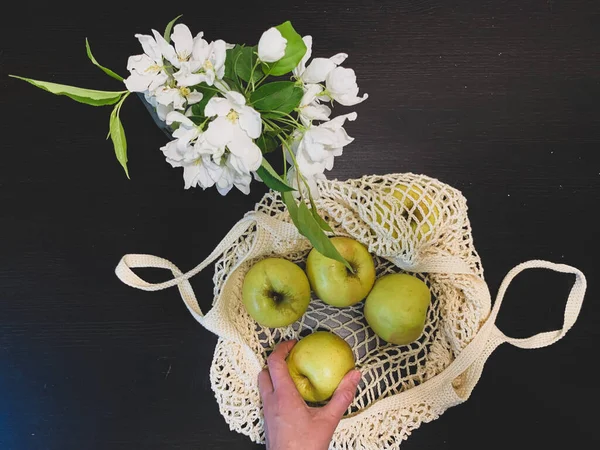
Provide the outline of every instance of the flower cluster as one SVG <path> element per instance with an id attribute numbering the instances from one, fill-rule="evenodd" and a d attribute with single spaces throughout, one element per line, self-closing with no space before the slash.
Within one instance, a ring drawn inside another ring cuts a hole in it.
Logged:
<path id="1" fill-rule="evenodd" d="M 185 188 L 215 186 L 223 196 L 234 186 L 247 195 L 253 178 L 261 179 L 257 172 L 269 148 L 260 148 L 256 141 L 274 140 L 276 145 L 282 145 L 288 163 L 292 166 L 287 173 L 287 183 L 299 192 L 309 186 L 312 196 L 318 195 L 316 180 L 324 178 L 324 171 L 332 169 L 334 160 L 353 139 L 347 135 L 343 127 L 345 120 L 355 120 L 356 112 L 330 119 L 332 109 L 326 103 L 336 102 L 345 106 L 355 105 L 368 98 L 366 94 L 359 98 L 354 70 L 340 66 L 349 55 L 341 53 L 329 58 L 314 58 L 309 62 L 312 51 L 312 36 L 305 36 L 301 40 L 303 54 L 291 70 L 293 90 L 286 84 L 281 92 L 294 99 L 291 106 L 262 101 L 255 95 L 263 81 L 272 76 L 272 68 L 286 57 L 289 41 L 278 28 L 271 28 L 264 33 L 255 48 L 245 51 L 246 47 L 231 45 L 222 40 L 208 43 L 200 32 L 194 37 L 186 24 L 176 24 L 171 35 L 172 44 L 154 29 L 151 35 L 136 35 L 145 53 L 130 57 L 127 65 L 130 75 L 124 81 L 128 91 L 143 93 L 146 99 L 155 109 L 159 118 L 173 128 L 173 140 L 161 148 L 168 163 L 175 167 L 182 167 Z M 259 111 L 252 106 L 256 102 Z"/>
<path id="2" fill-rule="evenodd" d="M 152 35 L 136 35 L 145 53 L 130 57 L 127 65 L 130 75 L 124 82 L 129 91 L 143 93 L 147 101 L 155 107 L 159 118 L 166 121 L 167 125 L 178 125 L 173 134 L 174 140 L 161 148 L 168 163 L 175 167 L 183 167 L 185 189 L 197 186 L 204 188 L 215 186 L 223 196 L 234 186 L 248 194 L 252 175 L 261 165 L 262 153 L 253 140 L 260 136 L 262 129 L 261 115 L 248 105 L 243 95 L 230 89 L 223 79 L 225 71 L 226 50 L 233 47 L 220 40 L 209 43 L 203 38 L 203 33 L 199 33 L 194 37 L 186 25 L 176 24 L 171 37 L 173 45 L 169 44 L 155 29 Z M 205 95 L 198 87 L 204 84 L 206 89 L 213 87 L 220 95 L 213 95 L 203 107 L 202 116 L 207 118 L 204 124 L 194 123 L 188 116 L 193 115 L 192 106 L 201 102 Z"/>
<path id="3" fill-rule="evenodd" d="M 174 167 L 183 168 L 184 188 L 214 186 L 224 196 L 234 187 L 248 195 L 253 178 L 264 182 L 268 187 L 279 192 L 292 221 L 320 252 L 351 267 L 329 241 L 325 232 L 332 232 L 327 222 L 320 217 L 313 201 L 318 195 L 318 180 L 325 178 L 325 171 L 333 168 L 334 160 L 353 139 L 345 131 L 344 122 L 356 120 L 356 112 L 331 117 L 333 105 L 352 106 L 365 100 L 367 95 L 360 96 L 354 71 L 342 66 L 348 55 L 340 53 L 328 58 L 312 57 L 312 36 L 299 36 L 289 21 L 264 31 L 257 45 L 229 44 L 222 40 L 208 42 L 200 32 L 194 36 L 185 24 L 176 24 L 177 18 L 170 21 L 162 35 L 155 30 L 149 35 L 136 34 L 144 53 L 129 57 L 127 65 L 129 76 L 125 79 L 96 60 L 86 39 L 87 54 L 92 63 L 111 77 L 125 84 L 126 91 L 102 91 L 59 84 L 14 76 L 54 94 L 67 96 L 78 102 L 96 106 L 114 105 L 109 122 L 109 133 L 117 159 L 128 176 L 127 140 L 120 116 L 122 104 L 133 93 L 138 93 L 152 109 L 159 123 L 168 129 L 172 140 L 161 148 L 167 162 Z M 278 149 L 283 152 L 283 166 L 279 174 L 268 161 L 269 154 Z"/>

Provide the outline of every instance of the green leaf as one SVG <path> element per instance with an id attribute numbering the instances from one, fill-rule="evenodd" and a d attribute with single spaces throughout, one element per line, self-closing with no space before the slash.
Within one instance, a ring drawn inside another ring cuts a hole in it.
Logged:
<path id="1" fill-rule="evenodd" d="M 286 206 L 292 220 L 292 221 L 301 234 L 298 218 L 298 206 L 291 192 L 283 192 L 281 196 L 283 201 Z"/>
<path id="2" fill-rule="evenodd" d="M 299 63 L 305 54 L 307 50 L 306 46 L 302 38 L 294 29 L 291 22 L 287 21 L 276 27 L 287 41 L 284 57 L 278 61 L 271 64 L 267 64 L 267 68 L 263 67 L 265 73 L 276 76 L 280 76 L 292 71 Z"/>
<path id="3" fill-rule="evenodd" d="M 275 150 L 279 147 L 279 142 L 274 135 L 268 132 L 264 131 L 256 140 L 255 143 L 261 150 L 263 154 L 267 154 Z"/>
<path id="4" fill-rule="evenodd" d="M 165 29 L 163 37 L 168 42 L 170 42 L 170 38 L 173 26 L 178 19 L 182 17 L 182 15 L 179 15 L 168 23 Z"/>
<path id="5" fill-rule="evenodd" d="M 187 116 L 195 125 L 200 125 L 207 119 L 203 116 L 201 116 L 192 114 Z"/>
<path id="6" fill-rule="evenodd" d="M 335 247 L 328 237 L 321 228 L 315 219 L 312 213 L 303 201 L 301 201 L 298 206 L 297 213 L 298 229 L 300 233 L 309 239 L 315 249 L 325 256 L 340 262 L 346 266 L 351 272 L 353 270 L 349 263 L 345 260 Z"/>
<path id="7" fill-rule="evenodd" d="M 113 109 L 113 110 L 110 116 L 110 121 L 109 125 L 110 133 L 117 159 L 123 168 L 128 178 L 129 178 L 127 163 L 127 144 L 124 129 L 120 120 L 119 115 L 121 103 Z"/>
<path id="8" fill-rule="evenodd" d="M 257 53 L 257 45 L 252 47 L 241 47 L 236 61 L 234 67 L 235 72 L 240 78 L 246 82 L 251 82 L 251 78 L 256 83 L 262 78 L 262 74 L 258 68 L 258 67 L 253 71 L 252 70 L 257 63 L 258 58 Z"/>
<path id="9" fill-rule="evenodd" d="M 270 117 L 288 114 L 297 108 L 303 96 L 303 90 L 292 82 L 286 81 L 277 81 L 262 85 L 250 95 L 250 102 L 255 109 L 260 112 L 265 112 L 265 117 L 272 116 Z"/>
<path id="10" fill-rule="evenodd" d="M 86 37 L 85 43 L 86 41 L 86 50 L 88 58 L 90 59 L 92 63 L 98 67 L 108 75 L 120 81 L 123 81 L 123 77 L 122 77 L 111 70 L 105 67 L 98 63 L 98 62 L 93 55 L 87 38 Z"/>
<path id="11" fill-rule="evenodd" d="M 294 223 L 300 233 L 309 239 L 314 248 L 325 256 L 343 263 L 349 270 L 353 271 L 352 267 L 339 253 L 328 237 L 319 226 L 311 213 L 303 202 L 300 202 L 300 206 L 297 205 L 291 192 L 283 192 L 282 197 L 283 201 L 287 208 L 293 223 Z"/>
<path id="12" fill-rule="evenodd" d="M 235 47 L 226 50 L 225 70 L 224 74 L 224 78 L 237 81 L 237 76 L 235 72 L 235 66 L 236 62 L 240 56 L 242 47 L 239 45 L 235 45 Z"/>
<path id="13" fill-rule="evenodd" d="M 94 106 L 98 106 L 111 105 L 117 103 L 126 91 L 117 92 L 115 91 L 105 91 L 93 90 L 47 82 L 26 78 L 14 75 L 8 75 L 11 77 L 25 81 L 39 88 L 57 95 L 65 95 L 78 102 Z"/>
<path id="14" fill-rule="evenodd" d="M 294 191 L 295 189 L 286 184 L 284 180 L 278 175 L 268 161 L 263 157 L 261 165 L 256 172 L 267 186 L 271 189 L 280 192 L 285 192 Z"/>
<path id="15" fill-rule="evenodd" d="M 311 195 L 310 200 L 311 206 L 311 210 L 310 210 L 315 220 L 323 231 L 332 232 L 333 232 L 332 228 L 329 225 L 319 214 L 316 206 L 312 197 Z"/>

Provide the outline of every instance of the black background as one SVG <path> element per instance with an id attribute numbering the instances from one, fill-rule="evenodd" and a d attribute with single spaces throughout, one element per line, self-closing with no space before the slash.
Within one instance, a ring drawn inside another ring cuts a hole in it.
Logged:
<path id="1" fill-rule="evenodd" d="M 371 98 L 355 108 L 360 118 L 346 127 L 355 140 L 337 160 L 330 177 L 340 179 L 393 172 L 415 172 L 435 177 L 461 190 L 468 201 L 474 238 L 493 295 L 507 270 L 522 261 L 537 258 L 575 265 L 587 274 L 589 286 L 581 316 L 568 335 L 554 346 L 530 352 L 505 345 L 492 355 L 471 398 L 415 432 L 402 448 L 413 449 L 595 448 L 600 442 L 597 434 L 598 374 L 594 367 L 598 353 L 597 214 L 600 174 L 600 4 L 595 0 L 483 1 L 297 1 L 226 2 L 93 3 L 70 6 L 16 2 L 17 13 L 4 11 L 0 39 L 2 154 L 0 169 L 0 449 L 259 449 L 246 437 L 231 431 L 219 413 L 208 375 L 216 338 L 192 319 L 175 289 L 156 293 L 136 291 L 121 284 L 112 271 L 123 254 L 142 252 L 169 258 L 186 271 L 206 256 L 235 222 L 261 198 L 266 188 L 256 182 L 249 197 L 234 191 L 223 199 L 215 190 L 184 190 L 181 172 L 167 165 L 159 149 L 166 141 L 136 97 L 126 102 L 120 114 L 128 137 L 131 181 L 125 178 L 106 137 L 110 109 L 79 104 L 7 77 L 8 73 L 97 89 L 121 90 L 121 85 L 91 65 L 85 56 L 84 38 L 88 37 L 98 61 L 124 75 L 128 55 L 141 53 L 134 34 L 162 28 L 178 13 L 194 33 L 203 30 L 208 38 L 254 44 L 266 28 L 290 19 L 300 33 L 314 35 L 313 56 L 350 55 L 344 66 L 355 68 L 361 89 Z M 498 324 L 509 335 L 520 337 L 561 327 L 563 306 L 572 280 L 567 276 L 534 271 L 519 277 L 509 291 Z M 205 311 L 210 307 L 212 267 L 192 280 Z"/>

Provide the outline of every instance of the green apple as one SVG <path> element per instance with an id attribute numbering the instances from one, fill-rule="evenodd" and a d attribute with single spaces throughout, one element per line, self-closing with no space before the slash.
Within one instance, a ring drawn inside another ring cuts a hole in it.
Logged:
<path id="1" fill-rule="evenodd" d="M 286 360 L 291 377 L 302 398 L 309 402 L 321 402 L 330 398 L 346 374 L 355 367 L 355 362 L 352 350 L 348 343 L 335 334 L 327 331 L 317 331 L 301 339 L 292 349 Z"/>
<path id="2" fill-rule="evenodd" d="M 418 239 L 428 235 L 440 217 L 440 210 L 434 203 L 433 197 L 418 186 L 410 186 L 403 184 L 398 184 L 390 188 L 385 188 L 384 192 L 392 194 L 395 198 L 399 200 L 403 208 L 400 209 L 400 215 L 406 220 L 408 220 L 413 232 L 415 232 Z M 391 232 L 392 238 L 397 239 L 399 233 L 395 230 L 400 227 L 397 222 L 398 218 L 392 217 L 387 220 L 385 218 L 392 206 L 386 200 L 382 200 L 382 205 L 375 204 L 375 219 L 386 231 Z M 412 210 L 412 215 L 408 213 Z"/>
<path id="3" fill-rule="evenodd" d="M 422 334 L 426 320 L 428 308 L 431 302 L 431 292 L 427 285 L 418 278 L 407 274 L 388 274 L 379 278 L 375 283 L 365 302 L 364 315 L 368 324 L 380 338 L 392 344 L 403 345 L 413 342 Z"/>
<path id="4" fill-rule="evenodd" d="M 306 271 L 312 288 L 318 297 L 327 304 L 338 307 L 350 306 L 364 299 L 371 289 L 375 281 L 375 267 L 373 259 L 365 246 L 352 238 L 344 237 L 332 237 L 331 242 L 342 256 L 347 260 L 354 271 L 351 271 L 342 263 L 325 256 L 313 248 L 309 253 L 306 263 Z"/>
<path id="5" fill-rule="evenodd" d="M 253 265 L 245 276 L 242 289 L 243 304 L 251 317 L 263 326 L 272 328 L 287 326 L 299 319 L 307 309 L 311 297 L 310 286 L 305 273 L 299 266 L 285 259 L 270 257 L 262 260 Z"/>
<path id="6" fill-rule="evenodd" d="M 420 187 L 416 186 L 409 187 L 403 184 L 399 184 L 393 187 L 392 195 L 402 202 L 407 210 L 405 213 L 408 218 L 408 211 L 413 211 L 414 218 L 411 217 L 410 225 L 413 231 L 417 231 L 417 236 L 419 239 L 429 233 L 433 226 L 437 221 L 440 215 L 439 209 L 434 203 L 434 201 L 430 194 L 424 192 Z"/>

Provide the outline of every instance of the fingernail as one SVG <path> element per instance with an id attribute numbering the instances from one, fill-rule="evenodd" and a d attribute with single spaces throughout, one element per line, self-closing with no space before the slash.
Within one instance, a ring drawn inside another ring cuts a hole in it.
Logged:
<path id="1" fill-rule="evenodd" d="M 362 375 L 360 371 L 355 369 L 351 375 L 351 379 L 354 383 L 358 383 L 360 380 Z"/>

